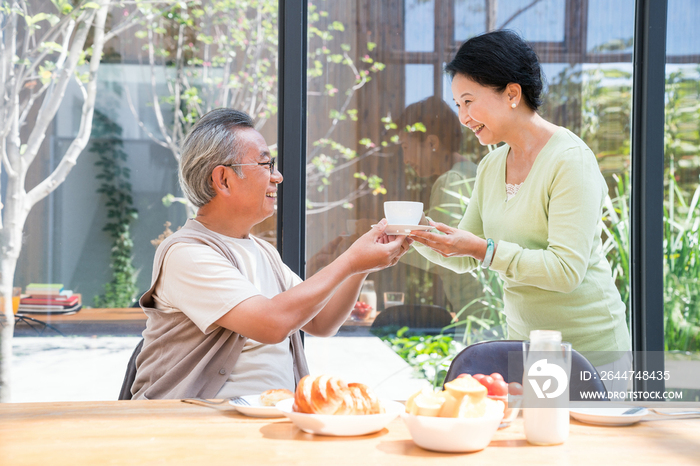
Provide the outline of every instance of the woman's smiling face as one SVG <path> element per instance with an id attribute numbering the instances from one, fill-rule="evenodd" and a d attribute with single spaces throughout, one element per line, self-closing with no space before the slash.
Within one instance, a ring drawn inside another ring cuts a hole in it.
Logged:
<path id="1" fill-rule="evenodd" d="M 492 88 L 480 85 L 463 74 L 455 74 L 452 80 L 452 88 L 453 98 L 458 108 L 458 113 L 461 124 L 472 130 L 482 145 L 497 144 L 504 140 L 504 132 L 507 128 L 507 122 L 512 113 L 511 102 L 507 90 L 499 92 Z"/>

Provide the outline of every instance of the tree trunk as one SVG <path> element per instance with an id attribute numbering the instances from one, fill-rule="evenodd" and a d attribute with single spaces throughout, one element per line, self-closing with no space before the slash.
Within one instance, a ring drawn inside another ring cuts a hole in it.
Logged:
<path id="1" fill-rule="evenodd" d="M 0 314 L 0 402 L 9 402 L 11 398 L 10 388 L 11 386 L 11 369 L 13 352 L 12 349 L 12 338 L 14 330 L 14 317 L 12 305 L 12 298 L 13 278 L 16 264 L 16 260 L 3 255 L 0 259 L 0 294 L 3 298 L 2 314 Z M 5 233 L 6 229 L 2 229 L 2 233 Z M 1 242 L 5 243 L 4 238 Z"/>
<path id="2" fill-rule="evenodd" d="M 12 339 L 14 328 L 14 315 L 12 307 L 13 282 L 16 265 L 21 250 L 23 226 L 29 210 L 26 205 L 26 193 L 22 188 L 25 181 L 26 170 L 19 170 L 14 173 L 8 173 L 8 181 L 6 189 L 6 203 L 3 207 L 4 220 L 0 235 L 0 293 L 3 304 L 0 316 L 0 402 L 9 402 L 11 398 L 10 387 L 11 387 Z"/>

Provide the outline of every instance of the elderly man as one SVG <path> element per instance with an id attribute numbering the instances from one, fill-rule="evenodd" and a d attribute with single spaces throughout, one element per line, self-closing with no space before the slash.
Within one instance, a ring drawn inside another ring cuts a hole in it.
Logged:
<path id="1" fill-rule="evenodd" d="M 137 359 L 137 375 L 132 387 L 133 399 L 181 398 L 186 397 L 223 398 L 281 388 L 293 389 L 302 376 L 308 373 L 298 329 L 316 336 L 333 336 L 349 315 L 367 274 L 395 264 L 410 246 L 408 239 L 384 235 L 385 219 L 362 237 L 323 271 L 304 282 L 284 264 L 275 248 L 249 234 L 253 226 L 273 215 L 277 188 L 284 178 L 277 170 L 264 139 L 254 128 L 252 119 L 244 113 L 228 109 L 216 109 L 204 115 L 184 140 L 179 169 L 180 182 L 185 195 L 198 209 L 197 216 L 159 245 L 154 261 L 151 289 L 142 296 L 140 303 L 148 317 L 142 350 Z"/>

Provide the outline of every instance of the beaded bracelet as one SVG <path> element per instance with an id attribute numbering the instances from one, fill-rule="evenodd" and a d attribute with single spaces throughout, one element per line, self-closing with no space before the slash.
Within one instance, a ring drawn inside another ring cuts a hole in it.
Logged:
<path id="1" fill-rule="evenodd" d="M 483 261 L 481 265 L 481 267 L 485 269 L 490 267 L 493 258 L 494 252 L 494 242 L 491 238 L 487 239 L 487 248 L 485 256 Z"/>

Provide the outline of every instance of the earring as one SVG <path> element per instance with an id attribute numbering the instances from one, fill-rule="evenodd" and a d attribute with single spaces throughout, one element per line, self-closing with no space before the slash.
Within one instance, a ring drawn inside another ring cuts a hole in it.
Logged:
<path id="1" fill-rule="evenodd" d="M 432 152 L 435 152 L 437 150 L 434 148 L 432 148 Z"/>
<path id="2" fill-rule="evenodd" d="M 516 104 L 514 101 L 511 105 L 511 108 L 515 109 L 517 105 Z"/>

